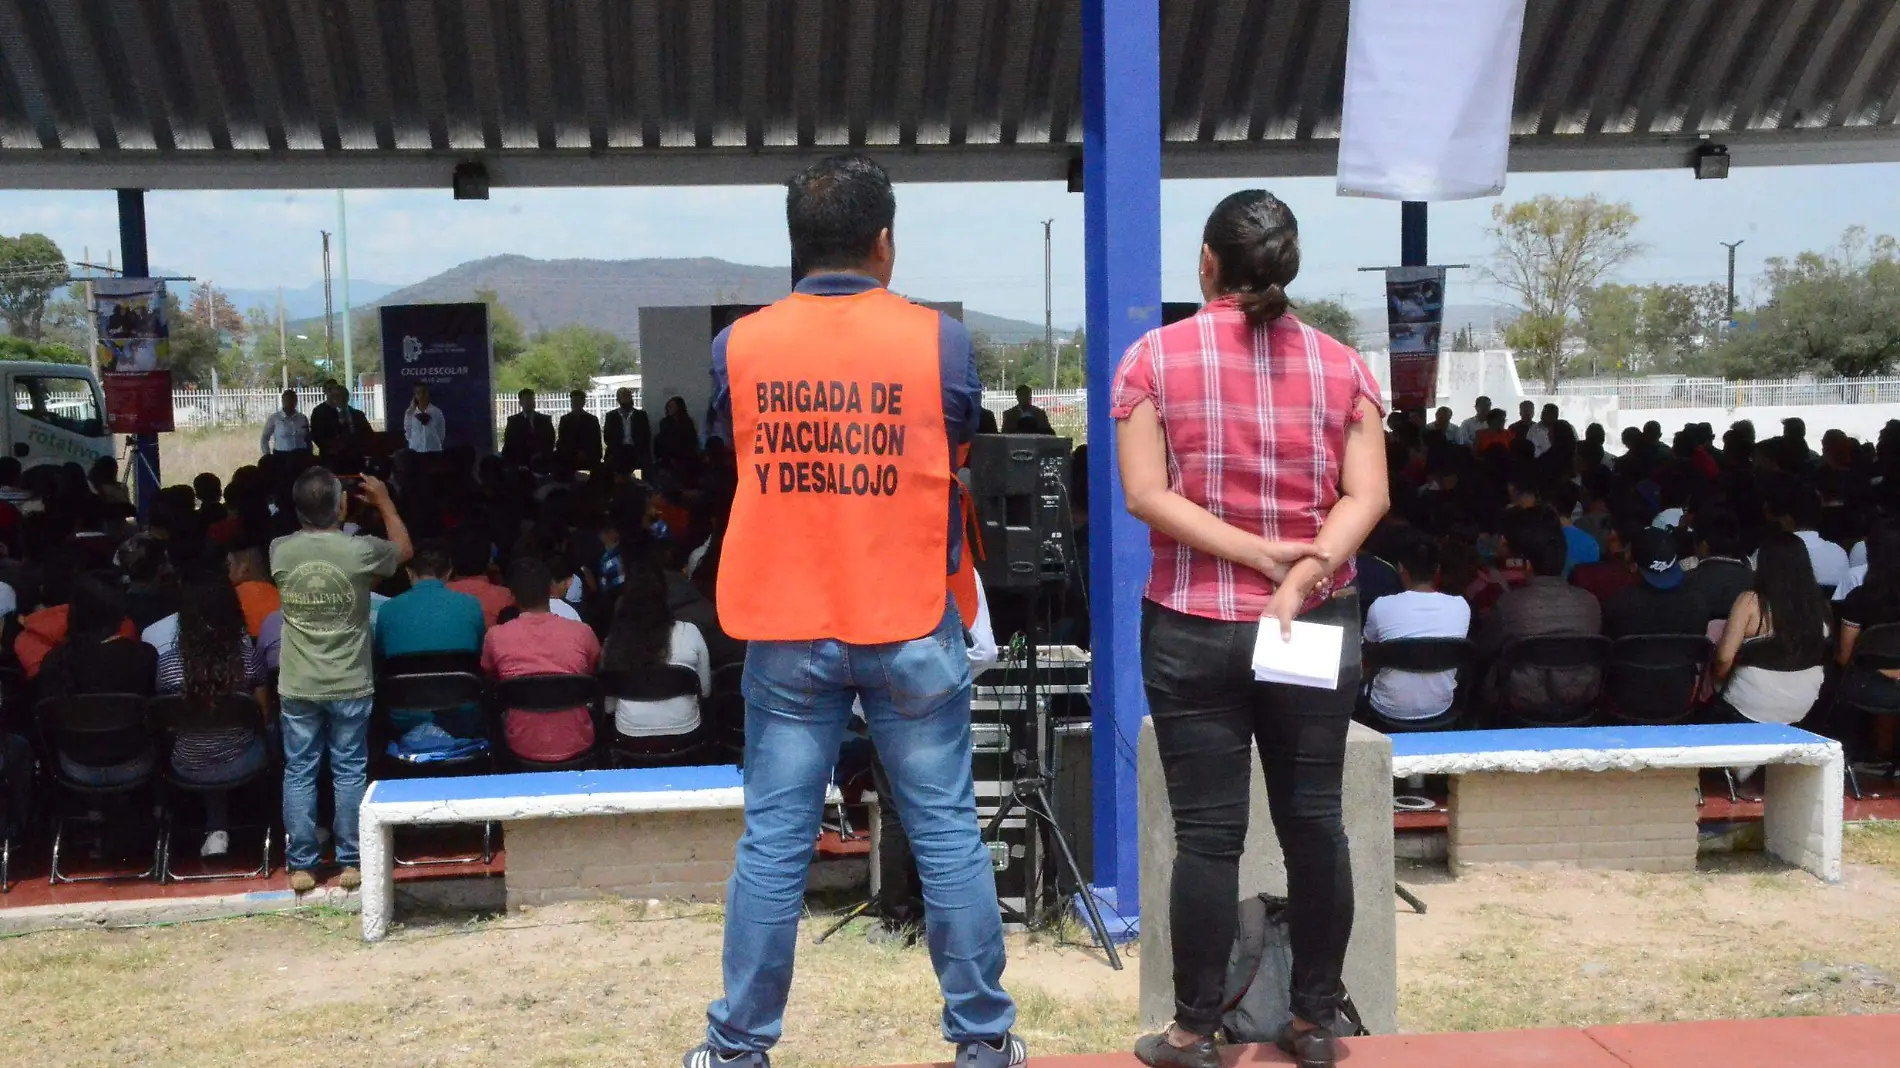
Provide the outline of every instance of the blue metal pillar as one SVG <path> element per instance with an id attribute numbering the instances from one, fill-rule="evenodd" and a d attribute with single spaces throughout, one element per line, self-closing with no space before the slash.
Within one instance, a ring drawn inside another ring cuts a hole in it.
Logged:
<path id="1" fill-rule="evenodd" d="M 122 189 L 117 191 L 123 275 L 128 278 L 146 278 L 150 276 L 146 229 L 144 191 L 139 189 Z M 140 523 L 144 522 L 160 488 L 158 435 L 150 433 L 137 435 L 132 461 L 135 469 L 136 505 Z"/>
<path id="2" fill-rule="evenodd" d="M 1405 266 L 1428 266 L 1428 203 L 1406 201 L 1401 203 L 1401 254 L 1400 265 Z"/>
<path id="3" fill-rule="evenodd" d="M 1102 901 L 1131 924 L 1140 912 L 1138 796 L 1136 746 L 1146 709 L 1141 676 L 1140 639 L 1141 591 L 1150 563 L 1146 528 L 1126 513 L 1119 477 L 1110 404 L 1113 374 L 1125 349 L 1161 321 L 1160 261 L 1161 127 L 1160 117 L 1159 0 L 1085 0 L 1082 14 L 1088 413 L 1093 724 L 1094 880 Z"/>

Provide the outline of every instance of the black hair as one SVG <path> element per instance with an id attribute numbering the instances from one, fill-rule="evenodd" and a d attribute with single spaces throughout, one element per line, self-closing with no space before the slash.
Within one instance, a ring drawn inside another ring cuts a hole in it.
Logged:
<path id="1" fill-rule="evenodd" d="M 457 536 L 448 548 L 453 572 L 459 577 L 465 578 L 485 575 L 492 557 L 492 546 L 485 536 L 471 531 Z"/>
<path id="2" fill-rule="evenodd" d="M 668 597 L 666 578 L 656 563 L 649 559 L 626 564 L 623 582 L 601 658 L 603 668 L 629 670 L 666 663 L 674 620 Z"/>
<path id="3" fill-rule="evenodd" d="M 416 550 L 407 566 L 416 575 L 427 578 L 448 578 L 454 567 L 447 544 L 439 540 L 428 540 L 416 546 Z"/>
<path id="4" fill-rule="evenodd" d="M 11 456 L 0 456 L 0 486 L 16 486 L 22 474 L 22 466 L 19 460 Z"/>
<path id="5" fill-rule="evenodd" d="M 1525 561 L 1537 576 L 1558 576 L 1562 574 L 1567 557 L 1567 545 L 1561 526 L 1554 513 L 1543 510 L 1516 523 L 1513 530 L 1504 534 L 1512 550 Z"/>
<path id="6" fill-rule="evenodd" d="M 895 199 L 889 176 L 877 162 L 863 155 L 850 154 L 827 157 L 799 172 L 787 182 L 786 214 L 793 261 L 797 277 L 815 270 L 838 270 L 859 267 L 872 255 L 880 232 L 894 229 Z"/>
<path id="7" fill-rule="evenodd" d="M 223 494 L 223 486 L 218 476 L 210 472 L 201 472 L 192 480 L 192 488 L 197 499 L 202 505 L 220 504 Z"/>
<path id="8" fill-rule="evenodd" d="M 1867 570 L 1862 588 L 1866 591 L 1862 596 L 1872 603 L 1882 605 L 1900 604 L 1900 525 L 1891 520 L 1877 524 L 1866 540 Z"/>
<path id="9" fill-rule="evenodd" d="M 1435 540 L 1421 533 L 1403 540 L 1396 551 L 1397 563 L 1405 569 L 1411 581 L 1416 584 L 1431 581 L 1438 571 L 1440 556 L 1439 546 Z"/>
<path id="10" fill-rule="evenodd" d="M 545 608 L 549 600 L 549 589 L 552 581 L 547 566 L 538 556 L 525 555 L 513 561 L 508 574 L 508 586 L 515 599 L 516 604 L 524 610 L 531 608 Z"/>
<path id="11" fill-rule="evenodd" d="M 1570 518 L 1579 504 L 1580 494 L 1578 486 L 1567 478 L 1552 484 L 1546 496 L 1547 501 L 1560 518 Z"/>
<path id="12" fill-rule="evenodd" d="M 1220 292 L 1235 296 L 1249 324 L 1255 327 L 1283 316 L 1289 307 L 1285 287 L 1296 278 L 1301 264 L 1297 222 L 1291 210 L 1273 194 L 1258 188 L 1231 193 L 1212 209 L 1203 229 L 1203 244 L 1212 252 L 1218 267 Z"/>
<path id="13" fill-rule="evenodd" d="M 246 681 L 241 640 L 247 635 L 246 621 L 236 591 L 222 575 L 210 571 L 195 576 L 183 586 L 179 603 L 177 651 L 183 670 L 182 694 L 189 703 L 207 705 L 219 697 L 240 691 Z"/>
<path id="14" fill-rule="evenodd" d="M 1827 625 L 1831 611 L 1816 582 L 1806 543 L 1793 534 L 1776 531 L 1765 534 L 1758 552 L 1753 588 L 1776 646 L 1796 663 L 1825 664 L 1828 652 Z"/>
<path id="15" fill-rule="evenodd" d="M 117 632 L 125 616 L 125 597 L 116 575 L 108 572 L 92 571 L 81 575 L 73 585 L 68 631 L 68 643 L 76 646 L 103 641 Z"/>
<path id="16" fill-rule="evenodd" d="M 1716 506 L 1699 511 L 1694 522 L 1694 533 L 1697 539 L 1707 546 L 1709 554 L 1713 556 L 1737 557 L 1743 554 L 1745 545 L 1742 528 L 1739 519 L 1733 511 L 1725 506 Z"/>

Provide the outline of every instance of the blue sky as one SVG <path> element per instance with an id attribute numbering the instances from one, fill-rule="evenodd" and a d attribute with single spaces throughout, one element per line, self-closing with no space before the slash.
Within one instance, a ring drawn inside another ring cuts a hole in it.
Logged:
<path id="1" fill-rule="evenodd" d="M 496 189 L 488 202 L 454 202 L 446 190 L 350 192 L 350 273 L 356 278 L 405 285 L 469 259 L 511 252 L 541 258 L 716 257 L 753 264 L 786 264 L 781 192 L 771 187 L 532 190 Z M 1850 224 L 1890 232 L 1900 228 L 1900 164 L 1788 168 L 1736 168 L 1728 181 L 1695 181 L 1688 170 L 1512 175 L 1503 199 L 1594 192 L 1630 202 L 1642 218 L 1638 233 L 1647 250 L 1621 276 L 1628 282 L 1721 281 L 1727 256 L 1718 242 L 1741 239 L 1737 285 L 1746 296 L 1766 257 L 1833 245 Z M 1058 325 L 1075 324 L 1083 317 L 1082 200 L 1055 183 L 911 184 L 899 187 L 899 289 L 922 297 L 961 300 L 975 310 L 1038 321 L 1042 311 L 1042 218 L 1055 219 L 1054 301 Z M 318 230 L 335 228 L 335 194 L 307 192 L 153 193 L 147 198 L 152 261 L 233 288 L 301 287 L 321 278 Z M 1399 205 L 1335 196 L 1332 178 L 1246 181 L 1172 181 L 1163 188 L 1164 297 L 1195 300 L 1195 254 L 1204 213 L 1231 190 L 1262 183 L 1290 203 L 1301 221 L 1304 265 L 1294 295 L 1340 297 L 1356 308 L 1379 304 L 1378 278 L 1354 270 L 1397 260 Z M 0 233 L 46 232 L 74 259 L 87 247 L 100 259 L 117 241 L 115 200 L 110 193 L 0 191 Z M 1493 200 L 1432 205 L 1433 262 L 1482 262 L 1490 247 L 1484 232 Z M 1499 302 L 1503 294 L 1461 271 L 1448 298 L 1454 304 Z"/>

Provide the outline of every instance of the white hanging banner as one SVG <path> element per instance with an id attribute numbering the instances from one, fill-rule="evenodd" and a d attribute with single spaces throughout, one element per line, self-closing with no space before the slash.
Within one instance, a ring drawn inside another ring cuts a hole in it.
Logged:
<path id="1" fill-rule="evenodd" d="M 1339 194 L 1418 202 L 1469 199 L 1499 194 L 1505 185 L 1514 93 L 1526 0 L 1351 0 L 1338 172 Z"/>

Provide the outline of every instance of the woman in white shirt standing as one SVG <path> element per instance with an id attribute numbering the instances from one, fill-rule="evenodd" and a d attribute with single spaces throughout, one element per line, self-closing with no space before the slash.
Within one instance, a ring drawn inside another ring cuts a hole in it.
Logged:
<path id="1" fill-rule="evenodd" d="M 630 738 L 670 737 L 691 733 L 700 727 L 700 701 L 710 695 L 712 676 L 711 659 L 703 637 L 695 625 L 675 619 L 669 605 L 665 575 L 651 560 L 629 561 L 601 658 L 601 672 L 637 672 L 668 664 L 692 669 L 699 678 L 699 694 L 654 701 L 611 699 L 617 733 Z"/>

